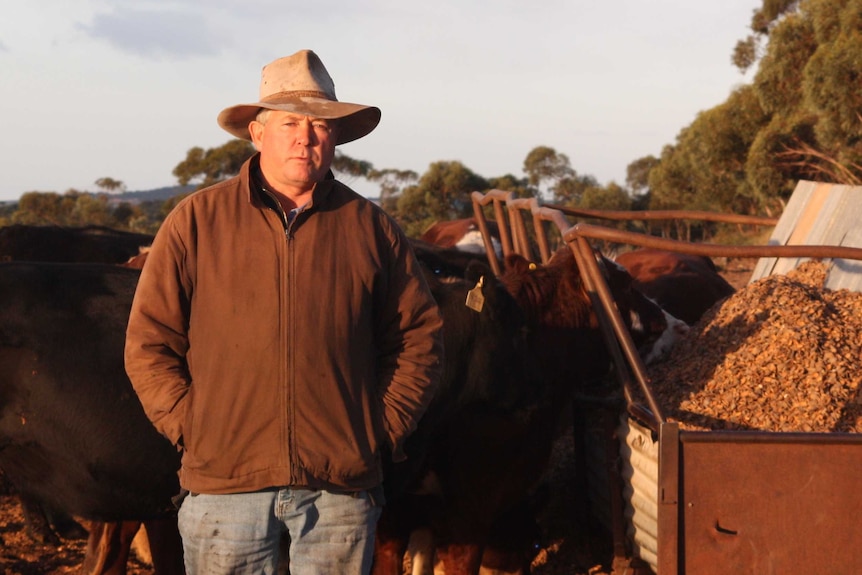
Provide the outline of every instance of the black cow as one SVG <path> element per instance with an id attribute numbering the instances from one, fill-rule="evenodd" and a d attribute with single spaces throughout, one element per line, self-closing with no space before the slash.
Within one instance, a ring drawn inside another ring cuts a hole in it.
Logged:
<path id="1" fill-rule="evenodd" d="M 152 245 L 153 235 L 123 231 L 101 226 L 94 225 L 79 227 L 16 225 L 0 227 L 0 261 L 33 261 L 56 262 L 97 263 L 112 263 L 119 264 L 138 254 L 141 247 Z"/>
<path id="2" fill-rule="evenodd" d="M 545 265 L 536 265 L 515 254 L 506 259 L 506 271 L 499 280 L 506 292 L 495 295 L 495 301 L 506 305 L 488 318 L 488 329 L 479 337 L 461 325 L 464 321 L 479 321 L 464 308 L 465 293 L 474 281 L 449 284 L 451 306 L 444 305 L 447 299 L 435 292 L 443 312 L 447 371 L 447 382 L 435 400 L 446 407 L 447 418 L 440 420 L 432 411 L 420 421 L 417 436 L 431 439 L 422 445 L 424 458 L 419 493 L 393 501 L 380 523 L 387 531 L 381 542 L 392 542 L 421 526 L 432 532 L 437 557 L 448 575 L 476 574 L 481 566 L 506 572 L 527 572 L 536 535 L 531 494 L 546 470 L 553 444 L 560 432 L 564 411 L 574 393 L 606 375 L 612 365 L 595 314 L 570 248 L 564 247 Z M 620 267 L 602 259 L 606 277 L 622 315 L 637 342 L 649 352 L 656 341 L 668 330 L 668 318 L 663 310 L 632 287 L 632 278 Z M 379 560 L 375 565 L 375 575 L 395 575 L 400 569 L 399 547 L 393 544 L 386 564 Z M 461 365 L 464 360 L 487 359 L 481 370 L 472 373 Z M 500 289 L 487 273 L 484 289 Z M 478 386 L 470 379 L 479 373 L 485 377 Z M 451 339 L 451 330 L 471 335 Z M 504 351 L 491 358 L 487 350 L 496 348 Z M 499 323 L 505 317 L 510 317 L 509 323 Z"/>
<path id="3" fill-rule="evenodd" d="M 150 521 L 153 526 L 163 523 L 160 518 L 172 519 L 174 512 L 170 497 L 178 492 L 179 453 L 149 423 L 124 371 L 123 356 L 125 326 L 140 271 L 106 264 L 62 264 L 22 262 L 0 264 L 0 467 L 18 491 L 52 507 L 82 518 L 117 523 L 110 527 L 116 533 L 123 520 Z M 171 546 L 163 563 L 162 549 L 152 549 L 159 573 L 182 573 L 182 559 L 177 540 L 169 535 L 150 538 Z M 126 562 L 110 571 L 101 558 L 101 572 L 124 572 Z"/>
<path id="4" fill-rule="evenodd" d="M 616 262 L 625 267 L 634 278 L 636 287 L 673 315 L 691 325 L 697 322 L 704 313 L 716 303 L 735 293 L 733 286 L 722 277 L 713 261 L 708 257 L 649 248 L 642 248 L 623 253 L 615 258 Z"/>
<path id="5" fill-rule="evenodd" d="M 0 228 L 0 261 L 25 261 L 91 263 L 110 263 L 139 268 L 143 263 L 146 254 L 140 255 L 152 243 L 153 235 L 123 231 L 96 225 L 78 227 L 58 226 L 11 225 Z M 89 537 L 85 560 L 86 572 L 94 574 L 110 572 L 109 564 L 125 563 L 121 558 L 128 555 L 128 543 L 134 534 L 135 525 L 101 525 L 88 521 L 88 533 L 84 533 L 80 524 L 60 510 L 46 508 L 44 503 L 27 494 L 19 494 L 27 531 L 31 538 L 42 543 L 61 545 L 57 532 L 68 538 Z M 121 540 L 123 549 L 118 550 L 113 540 Z"/>
<path id="6" fill-rule="evenodd" d="M 471 419 L 477 422 L 494 414 L 514 414 L 533 392 L 525 383 L 520 361 L 523 338 L 523 317 L 517 304 L 484 264 L 475 262 L 467 268 L 467 279 L 441 278 L 430 268 L 426 268 L 426 275 L 443 317 L 445 368 L 439 389 L 416 431 L 406 443 L 407 461 L 387 467 L 384 477 L 387 503 L 378 526 L 375 553 L 374 574 L 400 574 L 410 532 L 419 528 L 433 528 L 438 540 L 438 553 L 442 553 L 447 541 L 464 539 L 459 533 L 467 532 L 472 543 L 474 533 L 484 541 L 493 509 L 475 518 L 456 498 L 459 493 L 476 493 L 473 486 L 464 484 L 458 472 L 465 471 L 464 477 L 473 479 L 476 460 L 455 455 L 453 440 L 460 438 L 462 447 L 479 437 L 463 427 Z M 478 519 L 476 525 L 464 525 L 464 521 Z M 459 573 L 451 565 L 447 565 L 447 573 Z"/>
<path id="7" fill-rule="evenodd" d="M 475 262 L 487 264 L 488 260 L 485 255 L 462 250 L 452 247 L 444 247 L 411 238 L 410 244 L 418 260 L 422 263 L 426 270 L 438 278 L 452 277 L 461 279 L 465 277 L 468 267 Z"/>

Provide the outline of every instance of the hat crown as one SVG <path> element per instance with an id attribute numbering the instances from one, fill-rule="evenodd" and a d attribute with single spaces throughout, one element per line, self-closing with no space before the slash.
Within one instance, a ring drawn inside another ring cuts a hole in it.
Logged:
<path id="1" fill-rule="evenodd" d="M 260 97 L 258 102 L 235 105 L 224 109 L 218 116 L 219 125 L 237 138 L 251 140 L 249 126 L 256 118 L 261 109 L 277 110 L 311 117 L 338 121 L 337 144 L 343 144 L 363 137 L 375 129 L 380 120 L 381 113 L 378 107 L 338 101 L 335 94 L 334 82 L 318 56 L 312 50 L 302 50 L 292 55 L 280 58 L 264 66 L 261 72 Z"/>
<path id="2" fill-rule="evenodd" d="M 280 96 L 292 95 L 305 96 L 313 96 L 330 100 L 336 101 L 334 82 L 319 57 L 312 50 L 302 50 L 292 55 L 280 58 L 263 67 L 261 75 L 260 98 L 262 102 Z"/>

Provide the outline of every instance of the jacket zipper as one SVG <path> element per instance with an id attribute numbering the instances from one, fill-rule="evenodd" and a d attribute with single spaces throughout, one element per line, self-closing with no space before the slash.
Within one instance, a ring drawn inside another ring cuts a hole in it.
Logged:
<path id="1" fill-rule="evenodd" d="M 292 272 L 293 246 L 291 235 L 293 221 L 289 221 L 280 203 L 270 191 L 262 187 L 263 192 L 270 198 L 274 207 L 270 207 L 279 217 L 285 236 L 285 247 L 287 255 L 280 268 L 282 276 L 280 281 L 284 287 L 282 294 L 285 304 L 279 307 L 280 319 L 280 329 L 284 343 L 284 359 L 282 363 L 284 376 L 283 385 L 279 386 L 281 393 L 281 403 L 285 409 L 286 424 L 282 430 L 282 445 L 287 446 L 287 463 L 289 467 L 289 485 L 297 482 L 297 473 L 296 450 L 294 432 L 294 389 L 293 362 L 289 360 L 291 356 L 290 349 L 294 340 L 290 321 L 293 295 L 292 290 L 292 284 L 289 280 Z"/>

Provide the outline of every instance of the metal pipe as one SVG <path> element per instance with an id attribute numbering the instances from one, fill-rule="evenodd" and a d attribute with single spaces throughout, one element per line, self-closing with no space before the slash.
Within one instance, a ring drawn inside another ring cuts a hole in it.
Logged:
<path id="1" fill-rule="evenodd" d="M 645 221 L 691 219 L 724 223 L 753 225 L 776 226 L 779 218 L 693 210 L 609 210 L 574 208 L 557 204 L 543 204 L 547 207 L 558 210 L 567 215 L 610 220 L 641 220 Z"/>

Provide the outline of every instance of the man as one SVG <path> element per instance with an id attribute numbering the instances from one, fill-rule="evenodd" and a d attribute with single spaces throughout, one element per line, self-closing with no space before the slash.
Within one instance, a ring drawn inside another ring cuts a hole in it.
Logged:
<path id="1" fill-rule="evenodd" d="M 125 356 L 127 372 L 150 420 L 183 452 L 180 482 L 189 495 L 182 500 L 178 518 L 188 573 L 275 573 L 280 533 L 286 529 L 291 541 L 289 562 L 292 575 L 369 572 L 373 551 L 374 529 L 382 506 L 382 453 L 403 460 L 403 444 L 431 400 L 442 366 L 441 317 L 404 234 L 382 210 L 334 179 L 329 169 L 337 145 L 368 135 L 380 120 L 379 108 L 337 101 L 332 80 L 316 53 L 303 50 L 263 67 L 259 102 L 226 108 L 218 117 L 219 124 L 234 136 L 252 140 L 258 152 L 244 164 L 238 176 L 192 194 L 175 207 L 159 229 L 141 276 L 128 324 Z"/>

